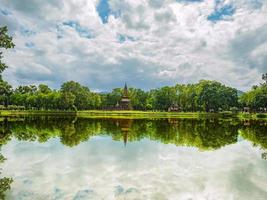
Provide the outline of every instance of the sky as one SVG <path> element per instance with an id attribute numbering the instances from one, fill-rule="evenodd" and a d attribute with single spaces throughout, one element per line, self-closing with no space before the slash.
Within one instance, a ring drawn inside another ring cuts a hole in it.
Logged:
<path id="1" fill-rule="evenodd" d="M 131 87 L 141 88 L 146 90 L 168 85 L 195 83 L 202 79 L 216 80 L 244 91 L 261 82 L 261 74 L 267 72 L 267 0 L 70 0 L 66 1 L 56 0 L 0 0 L 0 26 L 7 26 L 16 46 L 13 50 L 4 51 L 4 61 L 10 66 L 3 74 L 4 79 L 14 86 L 43 83 L 58 89 L 63 82 L 71 80 L 77 81 L 95 91 L 107 91 L 117 87 L 123 87 L 125 81 Z"/>

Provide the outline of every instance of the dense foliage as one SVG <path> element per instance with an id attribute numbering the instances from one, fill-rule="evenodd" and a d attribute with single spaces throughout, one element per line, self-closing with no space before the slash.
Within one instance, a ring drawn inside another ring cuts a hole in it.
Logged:
<path id="1" fill-rule="evenodd" d="M 7 27 L 0 27 L 0 49 L 3 48 L 7 49 L 12 48 L 15 46 L 13 42 L 12 41 L 12 37 L 11 37 L 7 34 L 8 30 Z M 3 79 L 1 78 L 1 74 L 7 67 L 7 65 L 6 64 L 2 62 L 2 51 L 0 51 L 0 79 Z"/>
<path id="2" fill-rule="evenodd" d="M 89 88 L 81 85 L 79 83 L 72 81 L 66 82 L 61 86 L 60 90 L 52 90 L 46 85 L 42 84 L 37 87 L 33 85 L 25 86 L 20 86 L 14 90 L 7 82 L 2 81 L 0 84 L 0 100 L 2 105 L 2 109 L 26 109 L 49 110 L 77 110 L 100 109 L 104 108 L 108 109 L 114 107 L 119 102 L 123 92 L 121 88 L 115 88 L 112 92 L 103 94 L 91 92 Z M 137 110 L 167 110 L 171 106 L 179 106 L 180 109 L 184 111 L 209 111 L 212 109 L 217 112 L 219 109 L 228 110 L 232 107 L 238 106 L 238 101 L 237 90 L 225 86 L 215 81 L 200 81 L 199 83 L 186 85 L 177 85 L 173 87 L 164 87 L 146 92 L 140 89 L 130 88 L 129 90 L 129 94 L 133 108 Z"/>
<path id="3" fill-rule="evenodd" d="M 250 108 L 255 111 L 263 111 L 265 107 L 266 109 L 267 107 L 267 84 L 262 84 L 262 85 L 254 87 L 248 92 L 243 94 L 240 98 L 240 104 L 244 106 L 248 106 Z"/>
<path id="4" fill-rule="evenodd" d="M 182 85 L 178 84 L 172 87 L 168 86 L 148 91 L 144 91 L 140 89 L 130 88 L 129 93 L 133 109 L 138 110 L 153 110 L 166 111 L 171 107 L 177 107 L 178 111 L 191 112 L 197 111 L 210 112 L 227 111 L 237 109 L 241 109 L 246 106 L 250 107 L 252 111 L 263 111 L 267 106 L 267 85 L 263 84 L 238 97 L 238 92 L 235 88 L 228 87 L 218 82 L 214 81 L 202 80 L 195 84 Z M 59 90 L 54 90 L 43 84 L 38 86 L 32 85 L 24 86 L 20 86 L 14 89 L 5 81 L 0 81 L 0 109 L 20 110 L 23 109 L 46 110 L 81 110 L 104 109 L 113 109 L 117 103 L 119 103 L 123 92 L 122 88 L 115 88 L 109 93 L 97 93 L 93 92 L 87 87 L 73 81 L 65 82 Z"/>

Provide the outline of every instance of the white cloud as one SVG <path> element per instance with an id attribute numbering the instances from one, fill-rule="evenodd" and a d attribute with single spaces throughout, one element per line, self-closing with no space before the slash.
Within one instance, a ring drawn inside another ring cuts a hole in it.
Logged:
<path id="1" fill-rule="evenodd" d="M 266 32 L 267 2 L 258 0 L 227 0 L 217 4 L 213 1 L 207 0 L 200 2 L 191 2 L 168 0 L 126 0 L 122 1 L 114 0 L 109 1 L 111 11 L 120 13 L 120 17 L 110 15 L 107 23 L 103 24 L 96 10 L 98 1 L 74 0 L 62 3 L 58 1 L 33 2 L 32 0 L 14 1 L 0 0 L 0 4 L 12 13 L 11 15 L 0 15 L 0 25 L 8 25 L 16 43 L 16 47 L 14 51 L 5 52 L 5 59 L 10 67 L 4 74 L 5 78 L 14 85 L 20 84 L 45 82 L 54 87 L 59 87 L 62 82 L 73 79 L 87 85 L 93 89 L 105 90 L 120 86 L 126 81 L 132 86 L 148 89 L 168 84 L 195 82 L 201 79 L 214 79 L 246 91 L 251 86 L 260 82 L 261 74 L 267 71 L 267 64 L 266 45 L 267 41 Z M 235 13 L 228 19 L 214 22 L 207 20 L 208 16 L 215 11 L 216 6 L 231 5 L 235 8 Z M 82 30 L 90 30 L 93 34 L 93 38 L 86 38 L 74 28 L 62 25 L 68 21 L 72 21 L 78 24 Z M 119 34 L 135 39 L 118 42 Z M 35 44 L 31 47 L 26 47 L 26 43 Z"/>

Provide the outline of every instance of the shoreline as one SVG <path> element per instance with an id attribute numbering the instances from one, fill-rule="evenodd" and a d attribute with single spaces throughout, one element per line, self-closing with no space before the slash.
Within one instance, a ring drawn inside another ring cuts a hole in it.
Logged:
<path id="1" fill-rule="evenodd" d="M 244 113 L 240 112 L 238 113 L 224 112 L 218 113 L 196 112 L 167 112 L 161 111 L 163 112 L 157 111 L 110 111 L 96 110 L 76 111 L 78 112 L 70 111 L 43 111 L 27 110 L 23 111 L 11 110 L 2 110 L 0 113 L 0 117 L 14 117 L 35 115 L 44 116 L 53 116 L 57 115 L 61 116 L 63 115 L 72 116 L 76 116 L 82 118 L 114 118 L 137 119 L 146 119 L 153 118 L 151 119 L 174 118 L 194 119 L 209 118 L 229 118 L 229 119 L 233 118 L 242 120 L 246 120 L 250 119 L 255 120 L 267 120 L 267 113 Z"/>

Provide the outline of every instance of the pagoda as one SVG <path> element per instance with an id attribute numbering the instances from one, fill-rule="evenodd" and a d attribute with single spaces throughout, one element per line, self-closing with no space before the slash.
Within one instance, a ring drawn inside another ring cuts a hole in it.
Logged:
<path id="1" fill-rule="evenodd" d="M 122 98 L 121 98 L 119 106 L 120 110 L 132 110 L 131 101 L 129 97 L 128 88 L 127 89 L 127 84 L 125 83 L 124 89 L 123 91 Z"/>

